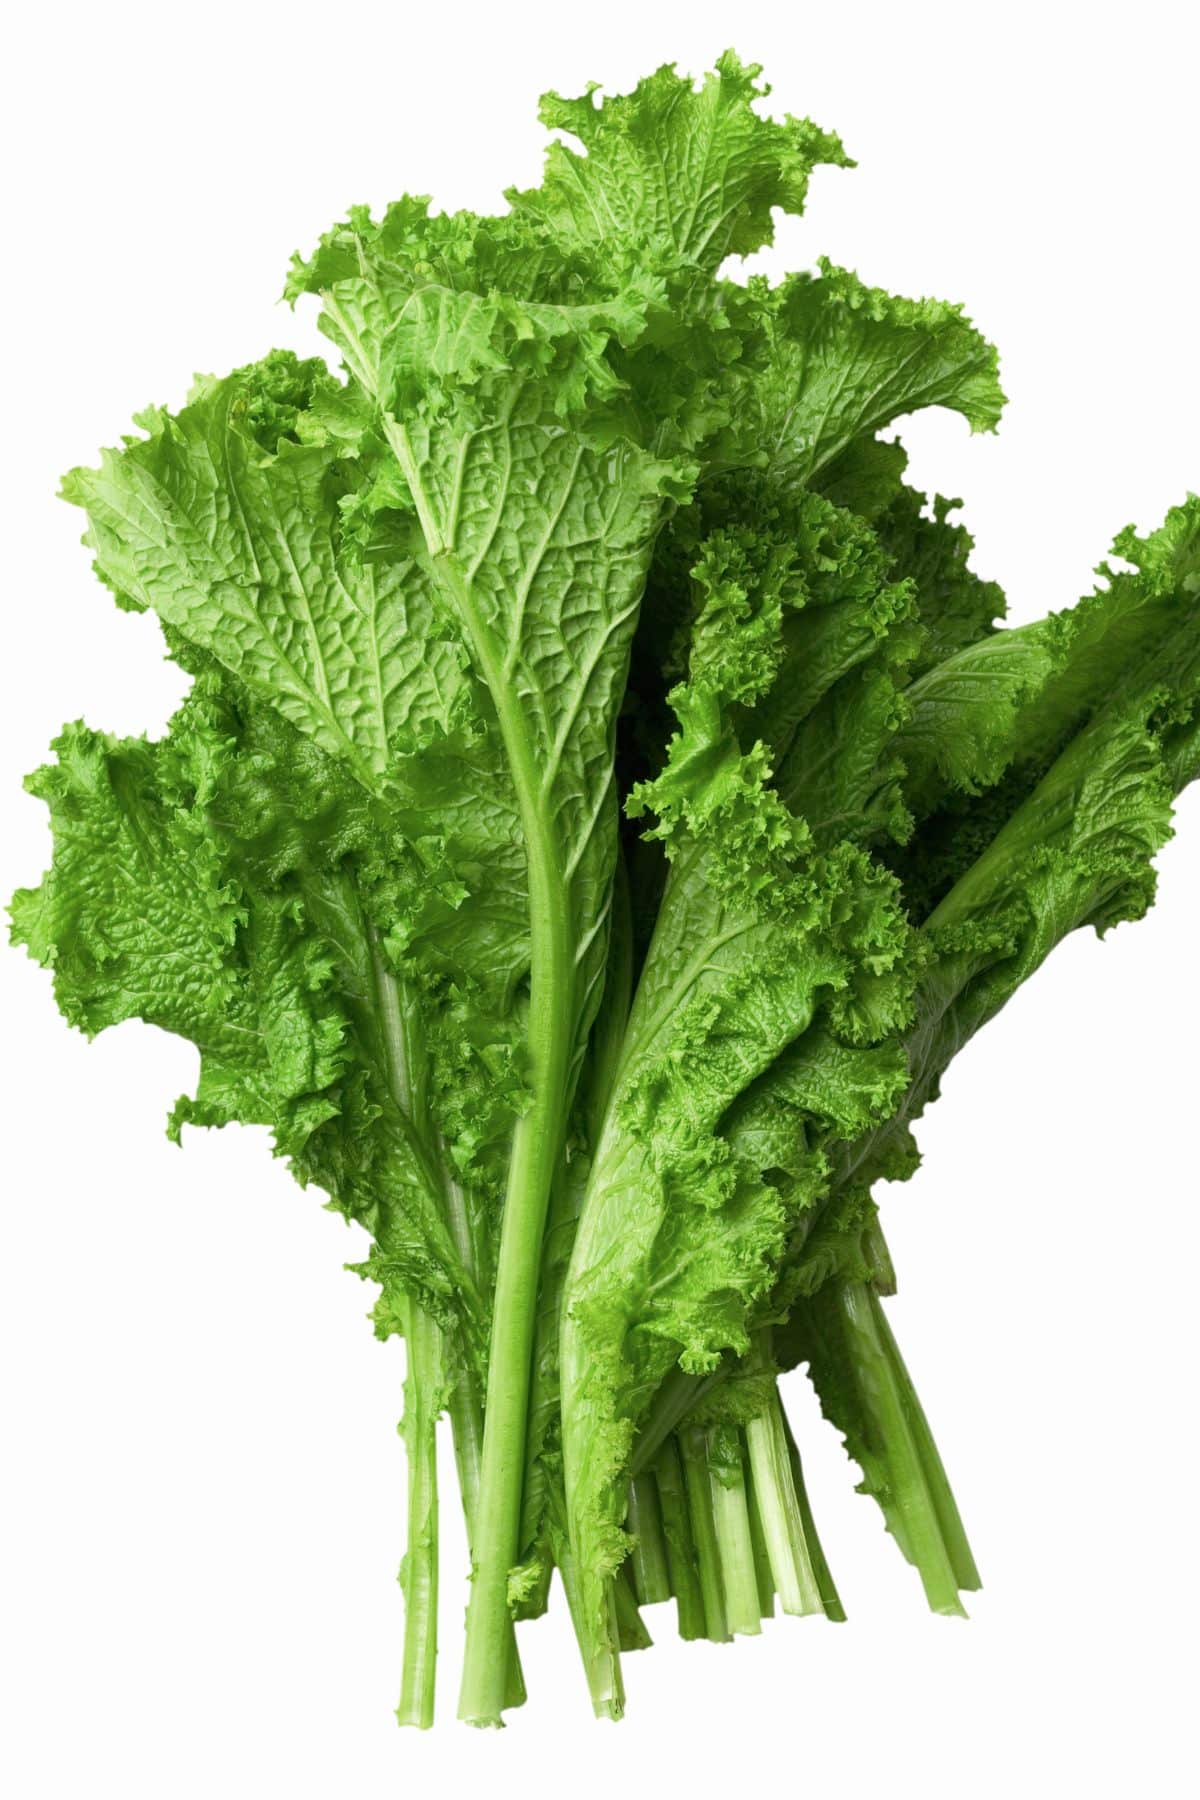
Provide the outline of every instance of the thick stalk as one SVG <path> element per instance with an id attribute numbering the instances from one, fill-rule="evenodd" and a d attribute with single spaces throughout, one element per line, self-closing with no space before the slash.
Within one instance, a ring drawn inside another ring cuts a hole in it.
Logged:
<path id="1" fill-rule="evenodd" d="M 898 1348 L 884 1309 L 876 1293 L 871 1290 L 869 1298 L 880 1339 L 890 1364 L 902 1407 L 917 1450 L 925 1480 L 958 1586 L 961 1590 L 977 1591 L 982 1585 L 956 1502 L 925 1414 Z"/>
<path id="2" fill-rule="evenodd" d="M 639 1604 L 654 1604 L 670 1599 L 671 1591 L 659 1498 L 654 1473 L 644 1471 L 630 1481 L 627 1526 L 634 1539 L 630 1562 L 635 1593 Z"/>
<path id="3" fill-rule="evenodd" d="M 526 1035 L 532 1102 L 515 1126 L 500 1236 L 490 1340 L 473 1581 L 469 1605 L 459 1715 L 470 1724 L 499 1725 L 506 1697 L 507 1644 L 512 1622 L 508 1600 L 508 1575 L 518 1559 L 530 1377 L 543 1237 L 552 1184 L 561 1152 L 567 1081 L 575 1016 L 574 965 L 568 898 L 551 822 L 549 796 L 543 794 L 528 724 L 515 685 L 505 680 L 488 633 L 481 628 L 468 583 L 457 560 L 444 549 L 432 557 L 437 576 L 467 630 L 477 668 L 490 690 L 520 809 L 527 859 L 530 930 L 530 985 Z M 396 446 L 415 498 L 420 487 L 403 431 Z"/>
<path id="4" fill-rule="evenodd" d="M 552 1193 L 544 1240 L 534 1349 L 521 1528 L 521 1559 L 542 1558 L 542 1577 L 518 1616 L 528 1617 L 544 1611 L 553 1564 L 546 1544 L 547 1512 L 561 1509 L 561 1461 L 545 1454 L 557 1438 L 560 1410 L 559 1321 L 562 1287 L 570 1257 L 587 1167 L 586 1157 L 579 1156 L 561 1170 Z M 618 849 L 604 991 L 592 1030 L 578 1097 L 578 1112 L 585 1124 L 589 1149 L 596 1144 L 620 1053 L 628 1013 L 632 970 L 632 938 L 628 882 L 623 857 Z"/>
<path id="5" fill-rule="evenodd" d="M 483 1410 L 478 1377 L 466 1358 L 449 1394 L 448 1407 L 469 1551 L 473 1558 L 478 1516 L 482 1464 Z M 445 1180 L 448 1219 L 451 1232 L 464 1263 L 473 1276 L 476 1272 L 476 1258 L 464 1193 L 446 1169 L 444 1146 L 439 1145 Z M 505 1708 L 522 1705 L 527 1697 L 513 1626 L 510 1620 Z"/>
<path id="6" fill-rule="evenodd" d="M 744 1450 L 748 1509 L 760 1614 L 765 1619 L 773 1617 L 775 1610 L 775 1585 L 755 1491 L 754 1477 L 747 1444 Z"/>
<path id="7" fill-rule="evenodd" d="M 428 1314 L 410 1301 L 407 1310 L 403 1432 L 408 1468 L 407 1546 L 400 1577 L 405 1604 L 405 1626 L 400 1700 L 395 1713 L 399 1723 L 425 1729 L 433 1724 L 436 1673 L 438 1570 L 436 1438 L 437 1407 L 441 1383 L 441 1333 Z"/>
<path id="8" fill-rule="evenodd" d="M 528 1035 L 532 1103 L 515 1127 L 499 1248 L 487 1382 L 475 1568 L 467 1624 L 460 1716 L 473 1724 L 499 1724 L 504 1701 L 506 1645 L 511 1625 L 507 1594 L 509 1570 L 518 1559 L 530 1374 L 543 1234 L 550 1191 L 561 1148 L 563 1102 L 571 1042 L 573 972 L 565 905 L 549 857 L 537 855 L 529 842 L 532 949 Z"/>
<path id="9" fill-rule="evenodd" d="M 774 1583 L 784 1613 L 802 1615 L 824 1610 L 807 1543 L 778 1396 L 773 1394 L 765 1410 L 747 1423 L 745 1430 L 754 1481 L 754 1493 Z"/>
<path id="10" fill-rule="evenodd" d="M 707 1636 L 715 1642 L 727 1642 L 730 1636 L 726 1615 L 720 1556 L 714 1524 L 705 1432 L 699 1427 L 684 1427 L 678 1434 L 679 1451 L 685 1478 L 689 1516 L 703 1600 Z"/>
<path id="11" fill-rule="evenodd" d="M 880 1330 L 877 1299 L 863 1283 L 846 1281 L 821 1291 L 808 1303 L 818 1323 L 819 1350 L 809 1368 L 824 1406 L 825 1359 L 832 1357 L 829 1414 L 844 1431 L 850 1453 L 863 1466 L 866 1491 L 873 1493 L 901 1550 L 919 1572 L 931 1610 L 956 1616 L 963 1613 L 956 1573 L 949 1554 L 899 1381 Z"/>
<path id="12" fill-rule="evenodd" d="M 757 1635 L 762 1630 L 758 1583 L 739 1434 L 730 1427 L 718 1427 L 708 1433 L 708 1455 L 713 1521 L 722 1574 L 727 1628 L 736 1635 Z"/>
<path id="13" fill-rule="evenodd" d="M 808 1495 L 799 1453 L 786 1412 L 780 1399 L 780 1411 L 791 1465 L 793 1481 L 800 1510 L 805 1540 L 809 1548 L 810 1558 L 826 1618 L 833 1622 L 845 1622 L 846 1615 L 817 1531 Z"/>
<path id="14" fill-rule="evenodd" d="M 482 1460 L 483 1422 L 477 1379 L 472 1370 L 465 1367 L 450 1392 L 448 1407 L 469 1551 L 472 1555 L 479 1513 L 479 1492 Z M 510 1709 L 525 1704 L 526 1692 L 516 1641 L 515 1629 L 510 1619 L 508 1645 L 505 1708 Z"/>
<path id="15" fill-rule="evenodd" d="M 685 1640 L 702 1639 L 706 1634 L 705 1610 L 688 1508 L 685 1480 L 675 1438 L 668 1438 L 659 1450 L 653 1465 L 659 1497 L 671 1589 L 676 1599 L 678 1633 Z"/>

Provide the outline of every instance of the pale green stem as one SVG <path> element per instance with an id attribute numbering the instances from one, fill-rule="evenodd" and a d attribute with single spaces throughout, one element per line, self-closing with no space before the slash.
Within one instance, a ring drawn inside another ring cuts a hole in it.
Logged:
<path id="1" fill-rule="evenodd" d="M 754 1478 L 747 1445 L 744 1449 L 744 1464 L 746 1472 L 747 1500 L 760 1614 L 764 1619 L 773 1617 L 775 1610 L 775 1586 L 758 1503 L 756 1498 Z"/>
<path id="2" fill-rule="evenodd" d="M 670 1436 L 660 1447 L 653 1463 L 660 1504 L 670 1583 L 676 1601 L 679 1636 L 687 1641 L 706 1636 L 705 1610 L 689 1513 L 685 1480 L 675 1438 Z"/>
<path id="3" fill-rule="evenodd" d="M 778 1398 L 773 1395 L 765 1410 L 746 1424 L 745 1431 L 754 1478 L 754 1490 L 773 1578 L 783 1612 L 799 1616 L 824 1610 L 808 1550 Z"/>
<path id="4" fill-rule="evenodd" d="M 846 1615 L 817 1531 L 808 1495 L 800 1457 L 786 1412 L 780 1399 L 780 1412 L 787 1444 L 795 1490 L 800 1510 L 804 1535 L 826 1618 L 833 1622 L 845 1622 Z"/>
<path id="5" fill-rule="evenodd" d="M 716 1540 L 720 1558 L 728 1630 L 737 1635 L 758 1635 L 761 1630 L 761 1612 L 744 1473 L 737 1434 L 729 1432 L 733 1445 L 719 1448 L 714 1444 L 717 1432 L 708 1433 L 711 1502 Z"/>
<path id="6" fill-rule="evenodd" d="M 437 1403 L 440 1388 L 442 1346 L 439 1328 L 422 1309 L 410 1302 L 407 1308 L 405 1400 L 402 1430 L 406 1446 L 408 1473 L 407 1546 L 400 1577 L 405 1603 L 405 1626 L 400 1700 L 395 1714 L 400 1724 L 426 1729 L 433 1724 L 436 1675 L 438 1571 L 436 1435 Z"/>
<path id="7" fill-rule="evenodd" d="M 550 810 L 544 793 L 527 720 L 516 689 L 498 665 L 490 635 L 481 625 L 470 585 L 457 559 L 430 534 L 430 521 L 423 517 L 436 577 L 466 629 L 477 670 L 490 690 L 518 801 L 527 860 L 530 933 L 530 971 L 526 1037 L 531 1101 L 514 1130 L 498 1252 L 488 1364 L 478 1518 L 459 1710 L 461 1719 L 479 1725 L 499 1725 L 508 1693 L 509 1573 L 518 1560 L 531 1368 L 544 1230 L 552 1185 L 561 1153 L 576 1002 L 569 904 Z M 405 431 L 389 422 L 388 433 L 419 510 L 423 508 L 421 484 Z"/>
<path id="8" fill-rule="evenodd" d="M 962 1615 L 958 1578 L 948 1548 L 904 1392 L 905 1383 L 893 1362 L 882 1331 L 879 1299 L 863 1283 L 846 1281 L 818 1293 L 808 1304 L 820 1325 L 821 1352 L 809 1365 L 819 1395 L 824 1383 L 823 1356 L 833 1357 L 833 1390 L 839 1397 L 830 1402 L 830 1414 L 846 1433 L 848 1447 L 863 1468 L 869 1492 L 873 1493 L 902 1552 L 919 1572 L 931 1610 L 943 1614 Z"/>
<path id="9" fill-rule="evenodd" d="M 925 1481 L 937 1518 L 941 1534 L 959 1589 L 976 1592 L 982 1584 L 955 1499 L 925 1414 L 898 1348 L 884 1309 L 876 1293 L 871 1291 L 869 1298 L 880 1340 L 888 1359 L 907 1423 L 916 1447 Z"/>
<path id="10" fill-rule="evenodd" d="M 718 1642 L 728 1641 L 730 1635 L 726 1615 L 720 1556 L 714 1525 L 705 1433 L 702 1428 L 685 1426 L 676 1434 L 685 1478 L 689 1516 L 703 1600 L 707 1637 Z"/>
<path id="11" fill-rule="evenodd" d="M 630 1561 L 636 1596 L 640 1604 L 654 1604 L 670 1599 L 671 1592 L 657 1483 L 651 1471 L 645 1471 L 630 1481 L 627 1525 L 634 1538 Z"/>

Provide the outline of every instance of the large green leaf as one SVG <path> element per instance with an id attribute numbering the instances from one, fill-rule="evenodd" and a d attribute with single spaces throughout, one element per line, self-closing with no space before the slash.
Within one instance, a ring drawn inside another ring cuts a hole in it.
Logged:
<path id="1" fill-rule="evenodd" d="M 339 508 L 358 474 L 335 443 L 301 444 L 295 431 L 306 405 L 333 385 L 321 365 L 306 365 L 280 354 L 222 380 L 202 382 L 177 417 L 156 408 L 140 416 L 146 434 L 105 455 L 98 470 L 76 469 L 64 481 L 65 496 L 85 508 L 98 570 L 126 604 L 152 609 L 186 641 L 205 649 L 332 754 L 344 758 L 365 785 L 379 787 L 395 745 L 410 748 L 456 721 L 465 698 L 462 655 L 432 593 L 409 557 L 381 563 L 362 558 L 342 537 Z M 264 399 L 274 404 L 264 421 Z"/>

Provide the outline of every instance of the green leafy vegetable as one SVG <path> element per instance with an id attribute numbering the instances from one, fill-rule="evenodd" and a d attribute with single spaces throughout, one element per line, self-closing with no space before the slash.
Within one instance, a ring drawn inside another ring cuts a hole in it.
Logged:
<path id="1" fill-rule="evenodd" d="M 201 1075 L 168 1126 L 266 1123 L 297 1177 L 368 1234 L 375 1332 L 407 1341 L 404 1428 L 410 1466 L 400 1721 L 433 1721 L 438 1584 L 437 1426 L 449 1414 L 472 1560 L 460 1717 L 490 1725 L 525 1698 L 513 1624 L 542 1612 L 558 1571 L 597 1713 L 623 1711 L 623 1653 L 650 1643 L 640 1609 L 674 1598 L 682 1638 L 752 1635 L 772 1612 L 845 1617 L 821 1548 L 776 1378 L 802 1362 L 935 1611 L 954 1612 L 979 1579 L 942 1463 L 881 1303 L 895 1284 L 871 1189 L 916 1167 L 912 1128 L 952 1057 L 1072 929 L 1141 916 L 1176 793 L 1200 768 L 1200 501 L 1192 496 L 1145 539 L 1124 531 L 1094 595 L 1032 626 L 1002 627 L 1003 596 L 970 568 L 967 531 L 906 484 L 903 448 L 879 432 L 928 405 L 990 431 L 1003 408 L 995 353 L 956 306 L 892 297 L 825 261 L 776 285 L 725 266 L 771 242 L 775 215 L 800 212 L 817 165 L 849 165 L 838 139 L 807 122 L 763 116 L 758 72 L 727 53 L 699 87 L 665 67 L 619 99 L 546 97 L 541 117 L 555 131 L 542 183 L 488 218 L 402 198 L 378 219 L 356 207 L 290 270 L 288 298 L 315 297 L 342 369 L 277 352 L 137 417 L 137 434 L 65 480 L 102 578 L 123 608 L 153 611 L 193 686 L 163 739 L 118 741 L 75 723 L 29 785 L 50 807 L 55 851 L 42 885 L 14 897 L 14 937 L 51 970 L 63 1014 L 88 1034 L 136 1017 L 197 1044 Z"/>

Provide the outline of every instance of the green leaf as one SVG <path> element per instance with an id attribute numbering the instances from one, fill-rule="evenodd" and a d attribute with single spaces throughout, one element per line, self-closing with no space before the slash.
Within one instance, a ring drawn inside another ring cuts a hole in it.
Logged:
<path id="1" fill-rule="evenodd" d="M 217 678 L 203 677 L 162 742 L 114 741 L 74 725 L 57 741 L 58 761 L 30 780 L 50 806 L 55 838 L 53 866 L 39 889 L 20 892 L 13 901 L 14 938 L 54 971 L 56 994 L 65 1015 L 91 1033 L 135 1016 L 194 1042 L 202 1056 L 196 1094 L 177 1103 L 170 1126 L 267 1124 L 302 1182 L 317 1181 L 343 1213 L 371 1230 L 389 1267 L 445 1318 L 451 1306 L 477 1349 L 483 1332 L 475 1283 L 444 1218 L 444 1195 L 429 1120 L 396 1085 L 396 988 L 370 908 L 379 904 L 381 849 L 354 810 L 360 791 L 347 779 L 326 758 L 321 782 L 292 729 L 232 700 Z"/>
<path id="2" fill-rule="evenodd" d="M 995 785 L 1012 769 L 1018 785 L 1025 769 L 1025 791 L 1068 737 L 1118 694 L 1144 688 L 1151 670 L 1162 667 L 1162 681 L 1175 686 L 1174 647 L 1190 628 L 1200 574 L 1196 499 L 1172 511 L 1159 530 L 1143 541 L 1129 529 L 1118 538 L 1113 550 L 1135 565 L 1125 572 L 1102 568 L 1108 582 L 1074 607 L 1025 627 L 991 633 L 930 668 L 909 690 L 909 716 L 896 746 L 907 767 L 906 794 L 920 818 L 933 813 L 959 790 L 971 795 Z M 957 808 L 958 830 L 963 830 L 964 810 Z"/>
<path id="3" fill-rule="evenodd" d="M 747 464 L 762 471 L 771 491 L 788 496 L 826 471 L 832 481 L 840 459 L 852 445 L 905 414 L 933 405 L 960 412 L 974 431 L 995 429 L 1005 399 L 998 384 L 996 353 L 956 307 L 940 301 L 902 299 L 863 284 L 856 275 L 822 259 L 819 276 L 792 275 L 774 289 L 756 277 L 733 316 L 747 346 L 728 376 L 730 424 L 714 445 L 714 458 L 736 466 Z"/>
<path id="4" fill-rule="evenodd" d="M 738 1102 L 782 1053 L 814 1027 L 850 1043 L 878 1041 L 907 1019 L 906 929 L 896 909 L 892 879 L 844 838 L 823 849 L 772 786 L 769 752 L 756 733 L 757 703 L 792 672 L 783 623 L 825 582 L 836 592 L 829 536 L 815 525 L 791 546 L 776 535 L 724 529 L 706 538 L 697 564 L 688 679 L 670 695 L 680 725 L 658 778 L 633 791 L 631 811 L 653 808 L 672 866 L 633 1006 L 613 1095 L 597 1145 L 564 1296 L 561 1334 L 563 1434 L 572 1540 L 580 1560 L 581 1605 L 598 1660 L 605 1656 L 605 1585 L 626 1554 L 620 1479 L 643 1408 L 676 1361 L 696 1373 L 715 1369 L 726 1351 L 746 1352 L 758 1308 L 771 1293 L 797 1211 L 820 1191 L 821 1164 L 788 1154 L 795 1178 L 780 1183 L 775 1151 L 765 1165 L 753 1159 L 762 1137 L 731 1127 Z M 828 517 L 834 510 L 814 497 L 811 509 Z M 851 582 L 844 603 L 854 607 L 860 595 Z"/>
<path id="5" fill-rule="evenodd" d="M 99 470 L 76 469 L 64 480 L 64 496 L 86 509 L 98 571 L 128 605 L 152 609 L 190 643 L 202 647 L 332 754 L 343 758 L 366 785 L 378 788 L 395 747 L 411 748 L 455 724 L 465 703 L 462 655 L 412 557 L 380 563 L 362 560 L 340 530 L 340 503 L 353 492 L 357 473 L 335 444 L 301 444 L 294 434 L 302 405 L 332 385 L 329 377 L 278 352 L 265 363 L 201 385 L 176 418 L 156 409 L 141 416 L 147 435 L 105 455 Z M 292 377 L 296 402 L 282 434 L 274 412 L 267 444 L 263 440 L 263 399 L 283 374 Z"/>
<path id="6" fill-rule="evenodd" d="M 962 502 L 937 495 L 932 501 L 902 484 L 884 512 L 874 522 L 879 541 L 893 560 L 893 566 L 915 588 L 917 611 L 925 636 L 923 649 L 913 672 L 917 674 L 979 640 L 989 637 L 1005 611 L 1004 597 L 998 586 L 977 576 L 967 564 L 975 542 L 964 526 L 949 519 Z"/>
<path id="7" fill-rule="evenodd" d="M 584 147 L 584 157 L 560 141 L 549 149 L 541 188 L 508 196 L 516 212 L 544 223 L 562 240 L 599 248 L 609 257 L 631 247 L 656 262 L 692 263 L 712 274 L 728 255 L 747 256 L 773 240 L 772 210 L 801 213 L 812 168 L 820 163 L 850 164 L 837 137 L 790 116 L 778 122 L 760 117 L 752 107 L 770 89 L 757 83 L 759 65 L 744 65 L 728 50 L 698 88 L 666 64 L 629 93 L 596 103 L 594 86 L 576 100 L 549 93 L 542 99 L 541 118 L 548 127 L 569 132 Z"/>
<path id="8" fill-rule="evenodd" d="M 1196 558 L 1200 535 L 1200 500 L 1193 496 L 1145 541 L 1126 533 L 1118 541 L 1135 569 L 1112 576 L 1109 588 L 1053 621 L 1057 635 L 1080 647 L 1081 665 L 1062 674 L 1058 694 L 1070 697 L 1065 718 L 1077 717 L 1078 696 L 1086 693 L 1091 713 L 1025 780 L 1004 782 L 975 804 L 981 811 L 955 869 L 921 929 L 922 967 L 913 1026 L 907 1037 L 910 1085 L 893 1119 L 840 1151 L 833 1187 L 861 1184 L 875 1161 L 906 1136 L 909 1124 L 938 1093 L 940 1079 L 950 1059 L 1007 1001 L 1069 931 L 1091 924 L 1100 932 L 1145 913 L 1155 894 L 1154 856 L 1171 835 L 1172 797 L 1196 772 L 1197 721 L 1200 716 L 1200 613 Z M 1105 619 L 1123 639 L 1123 655 L 1105 659 Z"/>

